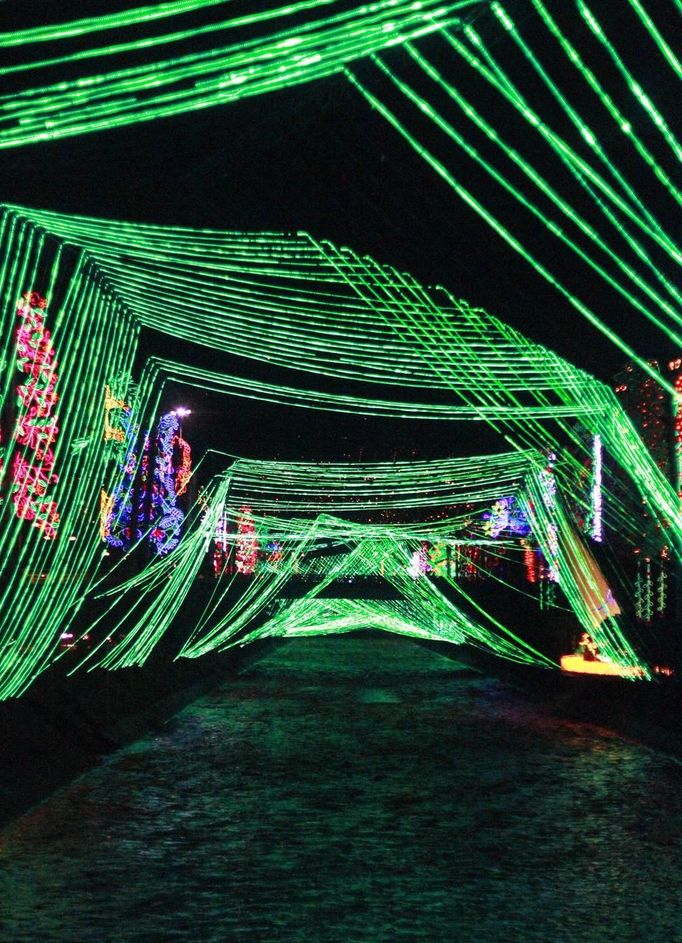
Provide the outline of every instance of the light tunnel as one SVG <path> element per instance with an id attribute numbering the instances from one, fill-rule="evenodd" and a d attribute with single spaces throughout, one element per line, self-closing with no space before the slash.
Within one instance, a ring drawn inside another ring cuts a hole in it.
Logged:
<path id="1" fill-rule="evenodd" d="M 319 541 L 341 541 L 340 567 L 388 568 L 403 602 L 392 616 L 384 606 L 376 618 L 488 647 L 505 656 L 547 663 L 548 658 L 484 610 L 449 566 L 447 594 L 420 558 L 442 543 L 458 560 L 469 547 L 502 540 L 489 556 L 536 557 L 545 595 L 557 595 L 611 663 L 647 676 L 646 662 L 627 637 L 628 586 L 620 586 L 617 601 L 595 555 L 605 533 L 626 548 L 642 530 L 636 509 L 642 501 L 675 555 L 682 526 L 677 499 L 612 391 L 593 377 L 443 289 L 427 289 L 405 273 L 302 234 L 296 236 L 192 231 L 77 217 L 7 206 L 2 215 L 3 404 L 1 677 L 3 697 L 17 696 L 63 654 L 63 637 L 93 639 L 82 665 L 114 668 L 143 664 L 166 633 L 196 583 L 214 544 L 234 557 L 250 544 L 244 521 L 267 543 L 281 546 L 278 568 L 258 550 L 259 573 L 236 572 L 238 599 L 216 605 L 221 579 L 177 654 L 190 658 L 246 637 L 307 553 L 313 557 Z M 500 451 L 487 455 L 426 461 L 348 464 L 259 461 L 233 454 L 223 458 L 224 470 L 203 480 L 202 456 L 191 471 L 177 413 L 162 413 L 163 392 L 168 381 L 291 407 L 395 418 L 407 424 L 424 419 L 483 423 L 498 436 Z M 140 363 L 140 332 L 203 345 L 243 363 L 243 377 L 152 354 Z M 307 603 L 328 628 L 358 617 L 358 608 L 334 616 L 313 591 Z M 619 473 L 617 490 L 596 479 L 602 452 Z M 274 384 L 258 372 L 259 362 L 290 372 L 291 383 Z M 395 523 L 378 526 L 368 512 L 391 512 Z M 524 519 L 524 538 L 514 534 L 513 515 Z M 463 594 L 470 599 L 466 614 L 455 603 Z"/>

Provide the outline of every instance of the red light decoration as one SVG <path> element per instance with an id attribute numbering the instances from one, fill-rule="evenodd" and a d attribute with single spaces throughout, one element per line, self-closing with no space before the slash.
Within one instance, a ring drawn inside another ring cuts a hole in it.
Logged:
<path id="1" fill-rule="evenodd" d="M 21 321 L 16 333 L 17 366 L 27 377 L 27 381 L 17 386 L 17 404 L 19 408 L 14 441 L 24 449 L 15 453 L 11 466 L 13 482 L 12 498 L 17 518 L 33 522 L 47 540 L 57 537 L 56 525 L 60 522 L 56 502 L 44 500 L 49 485 L 58 482 L 58 476 L 53 472 L 54 462 L 53 446 L 58 436 L 57 416 L 52 414 L 59 397 L 55 391 L 58 378 L 56 372 L 57 363 L 50 333 L 44 326 L 43 312 L 47 305 L 46 299 L 36 292 L 26 292 L 16 308 Z"/>
<path id="2" fill-rule="evenodd" d="M 525 570 L 526 579 L 529 583 L 534 584 L 538 582 L 538 569 L 537 556 L 535 550 L 529 541 L 521 541 L 523 548 L 523 562 Z"/>
<path id="3" fill-rule="evenodd" d="M 241 507 L 237 521 L 237 538 L 235 558 L 235 567 L 238 573 L 249 575 L 254 573 L 257 567 L 258 551 L 258 540 L 251 508 L 245 505 Z"/>

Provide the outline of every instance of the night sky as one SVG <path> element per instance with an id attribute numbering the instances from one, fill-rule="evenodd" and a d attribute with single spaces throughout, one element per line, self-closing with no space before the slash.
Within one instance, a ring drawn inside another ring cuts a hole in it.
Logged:
<path id="1" fill-rule="evenodd" d="M 164 224 L 234 230 L 306 231 L 412 273 L 426 284 L 441 283 L 456 295 L 484 308 L 606 381 L 624 362 L 623 354 L 587 326 L 572 308 L 464 204 L 340 75 L 332 78 L 218 108 L 51 143 L 0 152 L 0 175 L 4 197 L 11 202 L 71 213 Z M 268 408 L 235 399 L 206 396 L 192 390 L 183 398 L 196 411 L 192 421 L 199 439 L 237 453 L 264 457 L 383 458 L 436 455 L 488 450 L 492 440 L 479 428 L 454 424 L 381 422 L 333 416 L 333 422 L 311 411 Z M 569 256 L 556 256 L 569 283 L 643 355 L 665 357 L 670 353 L 633 316 L 631 324 L 624 322 L 612 295 L 589 283 Z M 59 3 L 59 20 L 112 9 L 113 4 Z M 17 25 L 45 21 L 20 3 L 4 3 Z M 145 350 L 177 355 L 177 344 L 158 336 L 145 338 Z M 225 358 L 186 346 L 184 358 L 220 367 Z M 236 369 L 252 376 L 255 365 L 243 361 Z"/>

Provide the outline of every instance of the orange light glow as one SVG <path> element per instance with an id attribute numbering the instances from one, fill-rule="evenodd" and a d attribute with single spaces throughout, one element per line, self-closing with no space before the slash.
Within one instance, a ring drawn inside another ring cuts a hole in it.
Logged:
<path id="1" fill-rule="evenodd" d="M 580 655 L 562 655 L 560 661 L 561 670 L 565 672 L 633 678 L 643 676 L 643 669 L 637 666 L 620 666 L 612 662 L 596 661 L 587 661 Z"/>

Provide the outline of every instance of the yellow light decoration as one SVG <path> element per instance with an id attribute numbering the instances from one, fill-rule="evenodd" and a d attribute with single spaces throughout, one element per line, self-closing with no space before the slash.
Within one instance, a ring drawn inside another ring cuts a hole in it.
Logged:
<path id="1" fill-rule="evenodd" d="M 611 662 L 598 660 L 590 661 L 586 660 L 580 655 L 562 655 L 560 661 L 560 666 L 562 671 L 573 674 L 579 674 L 599 676 L 620 677 L 630 680 L 642 677 L 644 673 L 644 669 L 638 666 L 622 666 Z"/>

